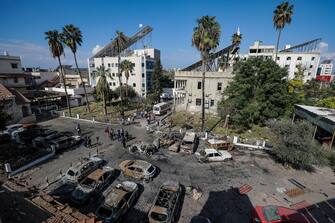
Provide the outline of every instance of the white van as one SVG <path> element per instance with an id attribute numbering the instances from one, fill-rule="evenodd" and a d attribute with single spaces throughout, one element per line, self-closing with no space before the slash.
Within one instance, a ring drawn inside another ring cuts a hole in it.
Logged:
<path id="1" fill-rule="evenodd" d="M 153 114 L 158 115 L 162 115 L 167 113 L 170 109 L 170 105 L 167 103 L 164 102 L 157 104 L 153 106 Z"/>

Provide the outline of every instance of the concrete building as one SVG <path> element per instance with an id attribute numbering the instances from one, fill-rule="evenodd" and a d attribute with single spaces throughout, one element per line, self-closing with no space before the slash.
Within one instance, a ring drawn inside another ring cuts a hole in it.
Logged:
<path id="1" fill-rule="evenodd" d="M 312 79 L 316 79 L 317 70 L 320 59 L 320 53 L 315 49 L 308 51 L 297 51 L 292 49 L 296 47 L 291 47 L 290 45 L 286 45 L 284 50 L 279 50 L 277 57 L 277 62 L 279 66 L 287 68 L 288 72 L 288 79 L 294 79 L 297 73 L 300 68 L 302 69 L 304 74 L 303 79 L 305 82 Z M 244 58 L 260 57 L 266 59 L 274 59 L 275 55 L 275 45 L 263 45 L 261 41 L 256 41 L 253 45 L 249 47 L 249 51 L 247 55 L 241 56 Z"/>
<path id="2" fill-rule="evenodd" d="M 133 72 L 129 75 L 128 85 L 134 88 L 135 92 L 142 97 L 146 97 L 150 91 L 152 87 L 152 76 L 154 64 L 160 57 L 160 51 L 151 47 L 146 49 L 140 49 L 126 52 L 121 56 L 121 60 L 128 60 L 135 64 Z M 118 70 L 118 57 L 112 57 L 107 56 L 103 57 L 94 57 L 89 60 L 89 78 L 91 86 L 95 87 L 98 81 L 98 78 L 94 78 L 93 75 L 97 68 L 103 65 L 110 72 L 112 79 L 108 78 L 108 82 L 111 89 L 114 90 L 119 86 L 119 82 L 117 74 Z M 122 84 L 126 84 L 126 79 L 122 73 L 122 79 L 121 77 Z"/>
<path id="3" fill-rule="evenodd" d="M 201 112 L 202 104 L 202 71 L 175 71 L 174 90 L 174 104 L 176 111 Z M 205 89 L 205 109 L 206 113 L 217 113 L 217 106 L 218 102 L 222 100 L 223 94 L 224 89 L 226 88 L 233 77 L 231 67 L 223 72 L 206 72 Z"/>
<path id="4" fill-rule="evenodd" d="M 33 85 L 33 79 L 30 73 L 25 73 L 22 68 L 21 61 L 20 57 L 16 56 L 11 56 L 7 54 L 9 53 L 5 53 L 5 55 L 0 55 L 0 83 L 2 83 L 5 87 L 14 88 L 19 88 L 24 89 Z"/>
<path id="5" fill-rule="evenodd" d="M 15 123 L 22 122 L 24 118 L 25 119 L 30 120 L 28 121 L 35 120 L 35 117 L 31 117 L 32 115 L 30 103 L 30 100 L 29 100 L 23 96 L 20 92 L 13 88 L 6 88 L 4 85 L 0 84 L 0 104 L 4 106 L 4 110 L 10 117 L 9 123 Z"/>
<path id="6" fill-rule="evenodd" d="M 330 83 L 333 79 L 333 64 L 332 60 L 323 60 L 325 61 L 321 62 L 318 68 L 316 79 L 322 82 Z"/>

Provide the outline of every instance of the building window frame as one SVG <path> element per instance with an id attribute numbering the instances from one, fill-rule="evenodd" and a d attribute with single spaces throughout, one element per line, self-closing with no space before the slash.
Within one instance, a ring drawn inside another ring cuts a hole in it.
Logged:
<path id="1" fill-rule="evenodd" d="M 201 90 L 202 88 L 202 83 L 203 82 L 199 81 L 197 83 L 197 89 Z"/>
<path id="2" fill-rule="evenodd" d="M 218 82 L 217 85 L 217 90 L 220 91 L 222 90 L 222 82 Z"/>
<path id="3" fill-rule="evenodd" d="M 201 106 L 202 104 L 202 99 L 198 98 L 196 98 L 195 102 L 196 106 Z"/>

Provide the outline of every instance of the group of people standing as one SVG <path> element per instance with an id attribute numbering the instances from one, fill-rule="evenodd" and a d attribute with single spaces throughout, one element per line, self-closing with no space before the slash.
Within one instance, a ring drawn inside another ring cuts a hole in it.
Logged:
<path id="1" fill-rule="evenodd" d="M 124 148 L 126 148 L 126 143 L 129 139 L 129 135 L 128 131 L 124 130 L 123 128 L 115 130 L 112 128 L 108 126 L 105 129 L 105 133 L 108 134 L 109 137 L 111 141 L 116 140 L 121 141 Z"/>

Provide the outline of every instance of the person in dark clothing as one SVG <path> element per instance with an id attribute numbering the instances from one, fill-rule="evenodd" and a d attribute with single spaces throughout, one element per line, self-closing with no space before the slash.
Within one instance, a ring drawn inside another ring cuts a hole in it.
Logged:
<path id="1" fill-rule="evenodd" d="M 122 142 L 123 148 L 126 148 L 126 141 L 125 137 L 122 137 Z"/>
<path id="2" fill-rule="evenodd" d="M 114 131 L 111 127 L 109 133 L 109 135 L 110 139 L 113 140 L 114 138 Z"/>
<path id="3" fill-rule="evenodd" d="M 92 146 L 91 138 L 88 136 L 88 147 L 91 148 Z"/>
<path id="4" fill-rule="evenodd" d="M 99 140 L 99 136 L 96 136 L 96 144 L 99 145 L 100 144 Z"/>
<path id="5" fill-rule="evenodd" d="M 125 131 L 125 138 L 127 142 L 129 140 L 129 136 L 128 131 Z"/>
<path id="6" fill-rule="evenodd" d="M 117 131 L 117 138 L 119 142 L 121 138 L 121 132 L 119 128 Z"/>

